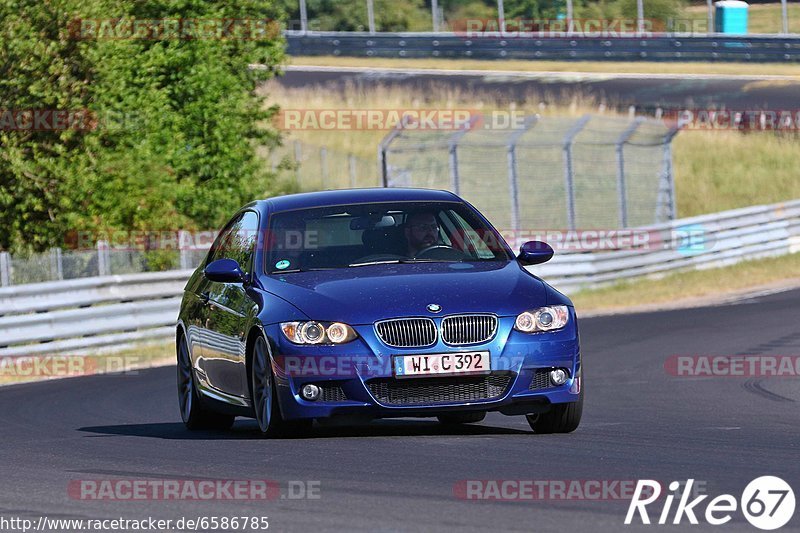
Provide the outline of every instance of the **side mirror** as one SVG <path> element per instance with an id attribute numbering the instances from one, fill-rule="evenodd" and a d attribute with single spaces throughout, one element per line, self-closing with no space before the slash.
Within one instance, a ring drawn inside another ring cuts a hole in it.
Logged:
<path id="1" fill-rule="evenodd" d="M 211 281 L 225 283 L 244 283 L 246 278 L 237 261 L 230 259 L 218 259 L 207 265 L 204 270 L 205 277 Z"/>
<path id="2" fill-rule="evenodd" d="M 517 258 L 518 262 L 525 266 L 540 264 L 548 261 L 554 256 L 554 251 L 551 246 L 544 242 L 538 241 L 530 241 L 523 244 L 520 248 L 520 253 Z"/>

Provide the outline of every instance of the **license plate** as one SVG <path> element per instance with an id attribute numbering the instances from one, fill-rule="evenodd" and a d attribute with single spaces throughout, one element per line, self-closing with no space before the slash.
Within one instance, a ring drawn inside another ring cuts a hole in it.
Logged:
<path id="1" fill-rule="evenodd" d="M 395 377 L 399 378 L 450 375 L 477 374 L 483 374 L 491 372 L 490 351 L 470 352 L 439 354 L 415 355 L 402 355 L 394 356 L 393 363 Z"/>

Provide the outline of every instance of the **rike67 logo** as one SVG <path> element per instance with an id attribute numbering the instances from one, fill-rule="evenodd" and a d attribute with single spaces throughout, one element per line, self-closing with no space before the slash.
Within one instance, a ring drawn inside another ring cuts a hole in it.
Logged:
<path id="1" fill-rule="evenodd" d="M 663 499 L 663 506 L 656 518 L 658 524 L 681 524 L 684 518 L 691 524 L 698 525 L 698 516 L 705 519 L 706 524 L 721 525 L 731 521 L 738 508 L 750 524 L 761 530 L 775 530 L 787 524 L 792 518 L 795 508 L 795 495 L 790 485 L 782 479 L 774 476 L 762 476 L 751 481 L 745 488 L 739 500 L 731 494 L 723 494 L 715 497 L 706 503 L 704 513 L 701 505 L 709 495 L 700 495 L 690 501 L 694 479 L 688 479 L 685 484 L 674 481 L 669 484 L 669 491 Z M 640 519 L 642 524 L 651 524 L 650 511 L 657 511 L 655 503 L 662 497 L 662 488 L 660 483 L 654 480 L 638 480 L 624 523 L 629 525 Z M 677 498 L 678 502 L 673 511 L 673 502 Z M 683 487 L 682 493 L 677 492 Z"/>

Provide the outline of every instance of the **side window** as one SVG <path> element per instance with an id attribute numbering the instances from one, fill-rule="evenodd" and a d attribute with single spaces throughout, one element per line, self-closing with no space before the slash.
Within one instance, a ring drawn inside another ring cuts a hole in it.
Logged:
<path id="1" fill-rule="evenodd" d="M 237 226 L 241 221 L 243 215 L 240 214 L 230 221 L 218 235 L 209 252 L 206 263 L 210 263 L 218 259 L 227 258 L 226 252 L 229 248 L 230 241 L 237 228 Z"/>
<path id="2" fill-rule="evenodd" d="M 473 254 L 480 259 L 491 259 L 495 257 L 495 253 L 490 248 L 487 244 L 478 234 L 472 226 L 468 223 L 455 211 L 448 211 L 457 226 L 456 233 L 462 236 L 466 249 L 464 251 L 467 253 Z"/>
<path id="3" fill-rule="evenodd" d="M 230 258 L 236 260 L 239 264 L 242 270 L 247 273 L 252 273 L 253 267 L 253 257 L 257 240 L 259 225 L 259 219 L 257 213 L 250 211 L 246 211 L 237 225 L 236 233 L 232 239 L 230 251 Z"/>
<path id="4" fill-rule="evenodd" d="M 251 211 L 246 211 L 233 219 L 219 235 L 210 252 L 208 262 L 224 258 L 236 260 L 244 272 L 251 273 L 253 264 L 253 258 L 258 232 L 258 215 Z"/>

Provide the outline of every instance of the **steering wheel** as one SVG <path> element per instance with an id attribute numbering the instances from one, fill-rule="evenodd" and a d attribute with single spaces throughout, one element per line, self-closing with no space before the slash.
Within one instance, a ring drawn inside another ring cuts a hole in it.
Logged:
<path id="1" fill-rule="evenodd" d="M 447 259 L 452 259 L 454 260 L 463 259 L 464 254 L 450 246 L 438 244 L 430 246 L 419 251 L 415 256 L 415 258 L 423 258 L 423 256 L 436 256 L 430 258 Z"/>

